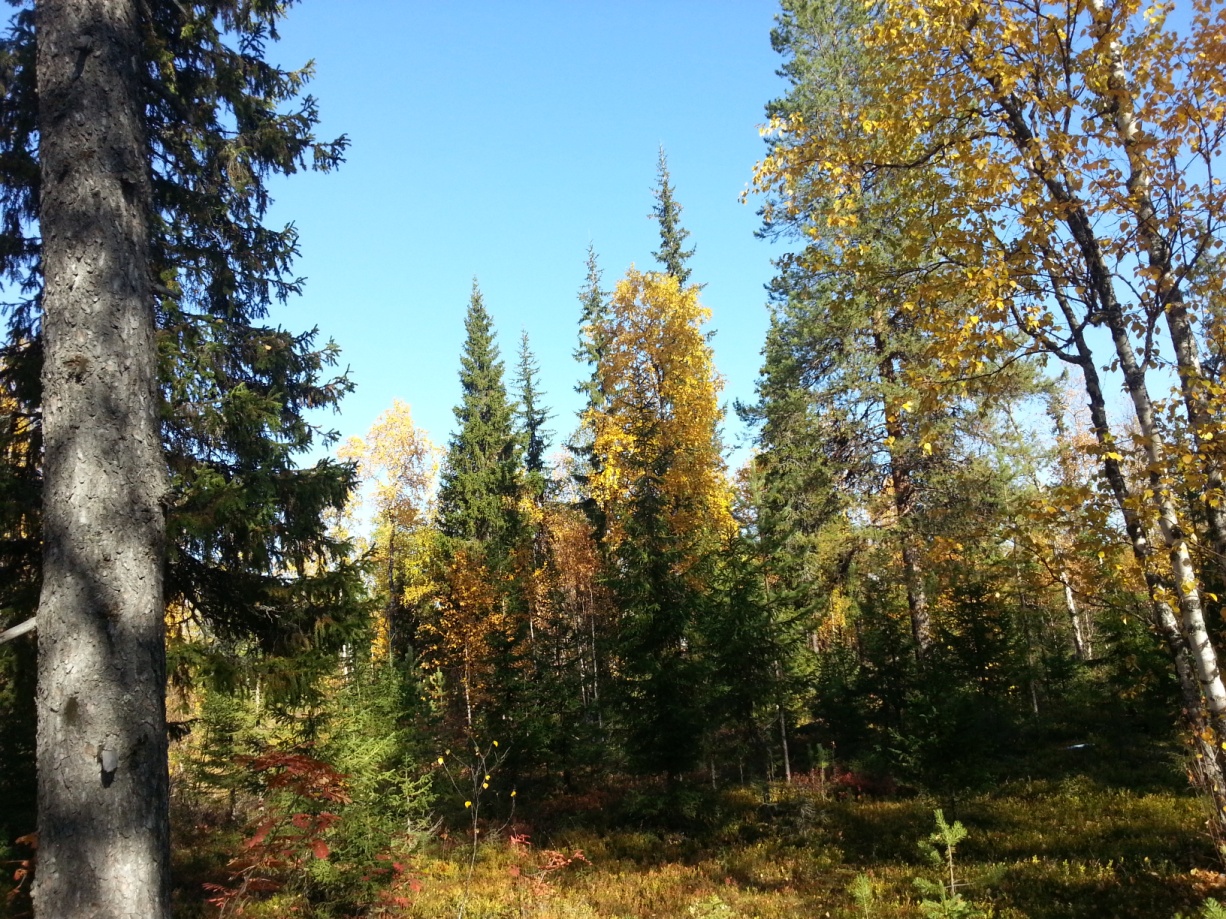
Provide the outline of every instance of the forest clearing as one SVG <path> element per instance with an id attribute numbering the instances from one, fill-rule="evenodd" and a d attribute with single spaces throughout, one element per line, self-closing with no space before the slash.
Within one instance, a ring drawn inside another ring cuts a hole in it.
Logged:
<path id="1" fill-rule="evenodd" d="M 1219 0 L 791 0 L 711 11 L 663 4 L 658 27 L 596 4 L 486 5 L 471 21 L 441 5 L 371 1 L 369 20 L 329 4 L 239 0 L 12 0 L 0 54 L 0 629 L 0 861 L 12 883 L 0 915 L 41 919 L 553 917 L 740 919 L 799 917 L 1224 917 L 1226 897 L 1226 687 L 1216 650 L 1226 637 L 1226 188 L 1226 6 Z M 340 62 L 338 123 L 355 118 L 354 136 L 332 129 L 310 88 L 329 62 Z M 634 199 L 624 163 L 644 156 L 655 180 Z M 351 169 L 371 183 L 334 196 L 318 190 Z M 639 137 L 669 127 L 682 155 Z M 375 408 L 356 384 L 391 379 Z M 647 211 L 634 232 L 618 229 L 626 209 Z M 772 63 L 741 53 L 753 32 Z M 294 317 L 296 303 L 312 303 L 317 328 Z M 332 333 L 356 344 L 352 365 Z"/>

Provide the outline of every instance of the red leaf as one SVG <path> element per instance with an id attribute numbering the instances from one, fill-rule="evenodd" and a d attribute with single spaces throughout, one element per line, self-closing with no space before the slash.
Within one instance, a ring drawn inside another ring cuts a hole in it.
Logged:
<path id="1" fill-rule="evenodd" d="M 330 851 L 328 845 L 323 840 L 317 839 L 312 842 L 312 849 L 316 858 L 321 860 L 327 858 Z"/>

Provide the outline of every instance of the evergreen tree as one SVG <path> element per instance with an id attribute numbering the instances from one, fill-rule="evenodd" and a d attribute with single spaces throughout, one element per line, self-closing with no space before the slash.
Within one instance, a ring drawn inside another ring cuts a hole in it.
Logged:
<path id="1" fill-rule="evenodd" d="M 518 398 L 516 413 L 522 443 L 524 471 L 534 497 L 539 498 L 545 494 L 545 455 L 552 432 L 544 429 L 551 416 L 541 401 L 544 395 L 538 387 L 539 366 L 530 348 L 526 329 L 521 336 L 516 382 Z"/>
<path id="2" fill-rule="evenodd" d="M 301 291 L 301 280 L 291 272 L 298 239 L 292 224 L 277 230 L 263 225 L 269 204 L 266 178 L 307 168 L 328 170 L 340 163 L 347 141 L 320 142 L 313 134 L 318 115 L 314 98 L 300 96 L 311 70 L 286 71 L 264 61 L 265 44 L 275 39 L 281 8 L 225 1 L 206 5 L 158 5 L 141 18 L 145 151 L 152 182 L 150 261 L 158 327 L 164 452 L 169 469 L 167 599 L 201 617 L 220 638 L 257 638 L 266 649 L 284 648 L 310 633 L 357 584 L 354 570 L 316 565 L 321 560 L 338 563 L 344 547 L 331 540 L 321 520 L 324 510 L 341 506 L 353 484 L 352 466 L 327 460 L 299 469 L 295 459 L 313 447 L 320 433 L 304 416 L 309 408 L 334 406 L 352 387 L 346 378 L 327 376 L 338 355 L 334 344 L 316 347 L 314 331 L 299 335 L 264 323 L 270 306 Z M 32 447 L 41 435 L 40 396 L 32 369 L 40 365 L 41 267 L 39 260 L 39 164 L 32 118 L 37 111 L 32 67 L 35 44 L 32 10 L 22 8 L 14 15 L 0 52 L 8 73 L 0 125 L 0 189 L 5 201 L 0 271 L 19 301 L 8 303 L 9 333 L 3 368 Z M 0 477 L 22 507 L 30 505 L 31 479 Z"/>
<path id="3" fill-rule="evenodd" d="M 37 68 L 39 151 L 44 172 L 40 183 L 43 289 L 44 400 L 43 583 L 39 605 L 38 720 L 37 741 L 39 865 L 32 893 L 39 915 L 170 916 L 169 778 L 167 764 L 163 575 L 166 478 L 159 444 L 155 328 L 150 304 L 149 233 L 150 187 L 142 149 L 138 13 L 132 0 L 39 3 Z M 108 840 L 106 858 L 96 856 L 100 839 Z"/>
<path id="4" fill-rule="evenodd" d="M 566 446 L 573 459 L 571 475 L 580 495 L 579 502 L 597 534 L 603 533 L 604 521 L 601 510 L 591 498 L 587 487 L 593 475 L 598 472 L 600 459 L 593 450 L 593 432 L 589 421 L 604 403 L 599 364 L 608 343 L 605 339 L 609 322 L 608 292 L 601 289 L 602 274 L 594 247 L 589 245 L 586 262 L 587 274 L 578 296 L 581 306 L 579 343 L 574 352 L 574 359 L 587 365 L 591 369 L 588 378 L 575 386 L 576 391 L 585 397 L 585 405 L 580 417 L 578 427 Z"/>
<path id="5" fill-rule="evenodd" d="M 311 672 L 307 648 L 340 644 L 360 580 L 321 520 L 326 510 L 342 506 L 354 481 L 351 467 L 327 460 L 299 469 L 295 459 L 314 445 L 319 431 L 304 418 L 307 408 L 334 406 L 349 388 L 347 379 L 328 375 L 336 349 L 315 346 L 313 333 L 295 334 L 265 323 L 269 306 L 298 292 L 301 282 L 291 271 L 298 240 L 292 227 L 267 228 L 268 177 L 308 168 L 329 169 L 340 162 L 346 141 L 320 142 L 313 134 L 318 115 L 313 98 L 300 95 L 311 71 L 286 71 L 264 61 L 265 46 L 275 37 L 283 6 L 220 0 L 206 4 L 152 4 L 131 13 L 135 24 L 141 140 L 136 160 L 124 167 L 149 178 L 147 279 L 156 324 L 162 455 L 167 469 L 165 603 L 200 625 L 210 654 L 252 647 L 299 654 L 293 669 L 283 669 L 265 684 L 300 692 Z M 0 375 L 11 400 L 0 404 L 7 438 L 1 477 L 0 568 L 17 576 L 3 582 L 5 622 L 29 616 L 41 577 L 42 397 L 38 374 L 43 361 L 43 165 L 36 126 L 48 99 L 36 92 L 35 60 L 41 39 L 30 3 L 19 3 L 0 45 L 4 102 L 0 109 L 0 272 L 6 285 L 8 329 Z"/>
<path id="6" fill-rule="evenodd" d="M 504 369 L 495 340 L 493 326 L 475 278 L 465 320 L 466 336 L 461 356 L 461 403 L 453 410 L 459 427 L 450 442 L 443 466 L 439 496 L 439 528 L 445 537 L 471 541 L 505 553 L 516 535 L 515 503 L 519 492 L 519 450 L 513 427 L 513 412 L 504 383 Z"/>
<path id="7" fill-rule="evenodd" d="M 734 529 L 718 437 L 717 379 L 701 327 L 708 314 L 699 303 L 696 287 L 682 287 L 674 276 L 631 270 L 613 294 L 604 324 L 585 327 L 588 344 L 602 343 L 596 378 L 603 401 L 585 413 L 584 423 L 592 431 L 593 471 L 586 488 L 605 525 L 602 535 L 609 580 L 622 612 L 618 649 L 621 707 L 628 748 L 635 766 L 647 772 L 663 772 L 673 778 L 694 764 L 700 752 L 704 696 L 694 688 L 704 684 L 698 626 L 711 602 L 709 587 L 715 554 Z"/>
<path id="8" fill-rule="evenodd" d="M 594 247 L 589 245 L 586 262 L 587 275 L 578 295 L 581 304 L 580 327 L 580 343 L 574 353 L 574 359 L 592 367 L 590 377 L 576 386 L 576 391 L 587 396 L 588 406 L 599 406 L 601 399 L 597 366 L 605 346 L 602 335 L 608 319 L 608 293 L 601 289 L 602 274 Z"/>
<path id="9" fill-rule="evenodd" d="M 680 286 L 686 286 L 692 270 L 685 265 L 695 250 L 682 248 L 690 233 L 680 225 L 681 206 L 674 197 L 665 150 L 660 146 L 657 170 L 657 185 L 653 192 L 656 202 L 650 217 L 658 222 L 661 242 L 660 248 L 652 254 L 662 265 L 666 273 L 676 278 Z"/>
<path id="10" fill-rule="evenodd" d="M 444 539 L 441 553 L 440 596 L 435 620 L 427 631 L 434 636 L 433 657 L 459 694 L 452 700 L 461 712 L 462 729 L 469 733 L 497 723 L 500 730 L 512 730 L 518 718 L 523 685 L 523 634 L 528 628 L 515 575 L 515 558 L 526 532 L 526 521 L 519 505 L 523 492 L 519 438 L 514 429 L 514 410 L 508 397 L 492 323 L 475 280 L 465 320 L 466 336 L 461 356 L 461 402 L 454 410 L 458 425 L 443 463 L 439 496 L 439 529 Z"/>

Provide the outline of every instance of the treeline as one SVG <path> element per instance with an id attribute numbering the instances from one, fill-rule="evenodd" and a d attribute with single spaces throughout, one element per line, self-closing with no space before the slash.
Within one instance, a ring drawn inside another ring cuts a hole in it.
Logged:
<path id="1" fill-rule="evenodd" d="M 442 454 L 437 493 L 431 471 L 437 453 L 400 403 L 380 419 L 367 438 L 344 447 L 371 485 L 375 512 L 371 551 L 380 616 L 375 652 L 419 675 L 434 691 L 438 729 L 456 745 L 498 739 L 509 752 L 503 769 L 576 783 L 610 770 L 660 774 L 673 782 L 700 765 L 711 772 L 765 774 L 772 746 L 758 715 L 779 702 L 781 648 L 758 595 L 752 544 L 740 523 L 719 437 L 718 380 L 704 328 L 708 316 L 687 263 L 686 236 L 662 152 L 654 213 L 661 232 L 658 272 L 632 270 L 607 291 L 593 251 L 579 298 L 581 317 L 577 358 L 589 368 L 578 387 L 588 400 L 577 430 L 550 460 L 551 415 L 537 381 L 537 365 L 525 334 L 512 373 L 507 373 L 481 293 L 475 283 L 466 316 L 456 433 Z"/>

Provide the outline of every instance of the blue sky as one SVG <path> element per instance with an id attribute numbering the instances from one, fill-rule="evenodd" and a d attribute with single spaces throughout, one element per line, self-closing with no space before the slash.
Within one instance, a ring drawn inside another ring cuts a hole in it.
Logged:
<path id="1" fill-rule="evenodd" d="M 649 219 L 658 147 L 663 143 L 695 255 L 691 264 L 713 318 L 716 365 L 727 381 L 724 400 L 751 399 L 767 320 L 763 285 L 771 278 L 771 244 L 754 238 L 757 205 L 737 201 L 764 149 L 758 133 L 765 103 L 784 89 L 768 37 L 777 6 L 763 0 L 697 0 L 433 3 L 373 0 L 307 0 L 291 8 L 269 57 L 288 67 L 314 59 L 318 73 L 309 90 L 321 101 L 321 136 L 350 135 L 347 165 L 332 175 L 300 175 L 274 185 L 273 223 L 293 221 L 302 233 L 298 273 L 307 278 L 306 292 L 273 317 L 293 331 L 318 325 L 322 337 L 335 339 L 358 387 L 339 415 L 321 419 L 346 437 L 363 433 L 396 397 L 411 404 L 416 423 L 444 446 L 452 428 L 463 317 L 473 277 L 478 277 L 508 365 L 513 362 L 521 329 L 528 330 L 560 442 L 573 428 L 580 401 L 573 386 L 587 371 L 573 361 L 587 246 L 594 244 L 610 288 L 632 263 L 648 269 L 658 244 L 657 225 Z M 745 440 L 731 411 L 726 439 L 733 448 Z"/>

